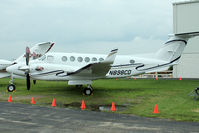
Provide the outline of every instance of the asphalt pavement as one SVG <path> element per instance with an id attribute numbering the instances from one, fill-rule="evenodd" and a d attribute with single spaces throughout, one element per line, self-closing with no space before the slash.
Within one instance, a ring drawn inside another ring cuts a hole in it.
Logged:
<path id="1" fill-rule="evenodd" d="M 110 113 L 90 111 L 74 109 L 51 107 L 42 107 L 34 105 L 26 104 L 12 103 L 4 102 L 0 102 L 0 133 L 77 133 L 75 132 L 82 133 L 142 133 L 199 133 L 199 123 L 195 122 L 178 122 L 170 120 L 161 119 L 155 118 L 147 118 L 129 115 L 123 115 L 114 113 Z"/>

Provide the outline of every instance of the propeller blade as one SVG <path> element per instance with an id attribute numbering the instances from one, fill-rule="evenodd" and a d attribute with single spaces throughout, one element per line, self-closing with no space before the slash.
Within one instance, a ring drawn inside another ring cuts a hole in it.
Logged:
<path id="1" fill-rule="evenodd" d="M 30 76 L 29 71 L 30 73 L 29 66 L 30 52 L 30 51 L 29 47 L 26 47 L 26 66 L 27 68 L 28 66 L 28 70 L 26 67 L 26 72 L 25 71 L 26 79 L 27 90 L 30 90 Z"/>
<path id="2" fill-rule="evenodd" d="M 30 50 L 29 47 L 26 47 L 26 65 L 30 65 L 29 64 Z"/>
<path id="3" fill-rule="evenodd" d="M 26 75 L 27 90 L 30 90 L 30 76 L 28 72 Z"/>

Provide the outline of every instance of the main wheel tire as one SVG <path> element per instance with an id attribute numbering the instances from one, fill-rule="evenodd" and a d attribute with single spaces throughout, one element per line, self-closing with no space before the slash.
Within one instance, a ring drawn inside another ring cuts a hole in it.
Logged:
<path id="1" fill-rule="evenodd" d="M 9 84 L 11 85 L 8 85 L 7 89 L 10 93 L 11 92 L 15 91 L 16 88 L 14 84 Z"/>
<path id="2" fill-rule="evenodd" d="M 84 94 L 89 96 L 90 95 L 93 93 L 92 89 L 88 88 L 85 88 L 84 90 Z"/>
<path id="3" fill-rule="evenodd" d="M 199 95 L 199 87 L 195 89 L 195 93 L 198 95 Z"/>

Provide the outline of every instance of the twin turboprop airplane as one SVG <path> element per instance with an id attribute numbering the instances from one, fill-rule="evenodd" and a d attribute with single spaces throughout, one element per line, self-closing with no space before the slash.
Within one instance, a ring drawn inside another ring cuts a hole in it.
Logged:
<path id="1" fill-rule="evenodd" d="M 88 85 L 88 87 L 84 89 L 84 95 L 92 95 L 93 89 L 91 85 L 93 80 L 105 78 L 113 78 L 126 77 L 138 75 L 146 73 L 167 70 L 171 66 L 177 64 L 186 45 L 188 40 L 193 37 L 199 36 L 199 32 L 192 32 L 190 33 L 186 33 L 171 35 L 169 39 L 160 50 L 157 51 L 151 58 L 147 57 L 141 57 L 130 55 L 116 55 L 118 50 L 116 49 L 112 50 L 108 56 L 104 55 L 96 54 L 89 54 L 67 53 L 46 53 L 41 57 L 37 59 L 29 61 L 30 50 L 27 47 L 26 51 L 26 61 L 17 63 L 7 67 L 6 71 L 10 73 L 11 77 L 16 78 L 22 78 L 26 77 L 27 83 L 27 89 L 30 90 L 30 78 L 33 80 L 45 80 L 68 81 L 68 85 L 75 85 L 79 87 L 83 85 Z M 8 91 L 12 91 L 15 89 L 15 85 L 12 82 L 8 87 Z"/>

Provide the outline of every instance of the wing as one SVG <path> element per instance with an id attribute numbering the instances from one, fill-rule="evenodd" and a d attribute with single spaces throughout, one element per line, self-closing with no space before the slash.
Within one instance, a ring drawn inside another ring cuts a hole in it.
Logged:
<path id="1" fill-rule="evenodd" d="M 0 70 L 0 78 L 3 78 L 10 77 L 10 74 L 7 72 L 2 70 L 1 72 Z"/>
<path id="2" fill-rule="evenodd" d="M 5 68 L 13 64 L 13 62 L 12 61 L 4 60 L 0 59 L 0 70 L 4 70 L 7 69 Z M 0 72 L 1 72 L 2 71 L 0 71 Z"/>
<path id="3" fill-rule="evenodd" d="M 52 47 L 53 47 L 54 43 L 50 42 L 44 42 L 46 43 L 42 43 L 34 45 L 31 49 L 30 47 L 31 57 L 30 55 L 30 60 L 32 60 L 36 59 L 40 57 L 46 53 L 49 52 Z M 25 52 L 24 54 L 15 60 L 15 62 L 21 62 L 25 61 L 26 57 L 25 59 Z"/>
<path id="4" fill-rule="evenodd" d="M 67 74 L 67 75 L 74 76 L 90 77 L 105 77 L 109 70 L 110 70 L 111 66 L 111 63 L 112 65 L 114 61 L 117 53 L 118 49 L 113 49 L 115 50 L 112 50 L 108 56 L 107 56 L 105 60 L 100 62 L 94 63 L 89 64 L 81 68 L 74 72 L 68 73 Z"/>

